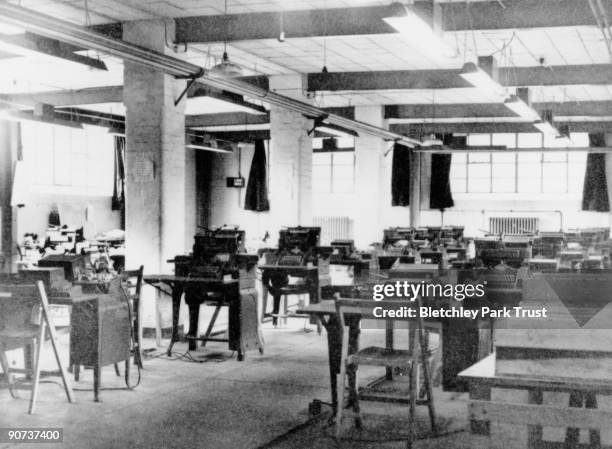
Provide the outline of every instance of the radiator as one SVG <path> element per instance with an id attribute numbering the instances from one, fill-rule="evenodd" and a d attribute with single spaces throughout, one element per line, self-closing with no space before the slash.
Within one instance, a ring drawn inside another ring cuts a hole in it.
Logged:
<path id="1" fill-rule="evenodd" d="M 339 239 L 353 239 L 353 220 L 348 217 L 321 216 L 317 217 L 313 217 L 313 226 L 321 227 L 321 232 L 320 243 L 322 246 L 326 246 L 330 245 L 331 241 Z"/>
<path id="2" fill-rule="evenodd" d="M 491 217 L 489 220 L 489 225 L 490 233 L 495 234 L 528 234 L 537 233 L 539 230 L 539 218 L 535 217 Z"/>

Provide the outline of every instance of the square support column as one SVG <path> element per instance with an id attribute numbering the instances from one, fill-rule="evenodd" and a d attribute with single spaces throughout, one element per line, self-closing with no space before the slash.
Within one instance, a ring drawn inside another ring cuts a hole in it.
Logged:
<path id="1" fill-rule="evenodd" d="M 386 201 L 390 201 L 384 191 L 386 187 L 385 178 L 385 163 L 384 152 L 391 143 L 386 142 L 382 139 L 362 133 L 359 137 L 355 138 L 355 196 L 357 200 L 354 215 L 354 235 L 356 246 L 360 248 L 365 248 L 370 244 L 381 239 L 383 228 L 383 206 Z M 361 106 L 355 107 L 355 119 L 375 126 L 386 127 L 384 117 L 384 106 Z"/>
<path id="2" fill-rule="evenodd" d="M 312 121 L 301 114 L 272 106 L 270 112 L 270 132 L 271 136 L 269 186 L 270 184 L 270 230 L 273 240 L 277 239 L 279 229 L 284 225 L 297 226 L 295 225 L 309 226 L 312 222 L 312 139 L 307 133 L 312 126 Z M 307 102 L 311 101 L 303 95 L 305 88 L 305 78 L 301 75 L 292 75 L 288 76 L 270 76 L 270 89 Z"/>
<path id="3" fill-rule="evenodd" d="M 133 268 L 143 263 L 147 272 L 170 272 L 172 267 L 165 261 L 186 251 L 188 245 L 186 241 L 186 226 L 194 226 L 185 222 L 189 215 L 195 220 L 193 212 L 195 204 L 186 205 L 186 200 L 193 201 L 194 192 L 187 192 L 186 185 L 193 189 L 194 183 L 191 178 L 194 167 L 190 167 L 188 180 L 186 163 L 184 101 L 175 106 L 174 102 L 184 87 L 185 83 L 159 71 L 126 61 L 124 72 L 124 101 L 126 108 L 126 267 Z M 152 20 L 125 23 L 123 27 L 123 40 L 161 52 L 168 52 L 165 41 L 174 37 L 174 26 L 172 21 Z"/>

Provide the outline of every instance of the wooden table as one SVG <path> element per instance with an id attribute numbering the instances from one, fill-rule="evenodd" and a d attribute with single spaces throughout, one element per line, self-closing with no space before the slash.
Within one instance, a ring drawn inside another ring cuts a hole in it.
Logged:
<path id="1" fill-rule="evenodd" d="M 612 419 L 612 412 L 608 410 L 597 410 L 596 395 L 612 395 L 612 383 L 610 379 L 592 380 L 559 377 L 555 372 L 549 377 L 535 377 L 500 375 L 495 374 L 495 353 L 459 374 L 468 381 L 470 398 L 468 407 L 472 433 L 482 435 L 490 435 L 490 422 L 528 426 L 526 448 L 555 448 L 600 447 L 599 429 L 608 428 Z M 527 390 L 528 396 L 528 403 L 511 403 L 491 400 L 491 392 L 492 388 Z M 542 427 L 557 427 L 568 428 L 565 443 L 553 443 L 542 440 Z M 569 393 L 569 407 L 542 405 L 544 391 Z M 579 428 L 590 428 L 590 438 L 592 446 L 578 444 Z M 576 363 L 581 363 L 577 358 Z"/>
<path id="2" fill-rule="evenodd" d="M 337 376 L 340 372 L 341 359 L 343 340 L 335 304 L 333 300 L 324 300 L 317 304 L 313 304 L 298 310 L 298 313 L 308 314 L 318 319 L 326 329 L 328 342 L 328 358 L 332 407 L 334 415 L 338 407 L 337 398 Z M 348 339 L 348 353 L 353 354 L 359 350 L 360 322 L 363 317 L 371 316 L 372 307 L 365 307 L 361 313 L 345 314 L 345 323 L 349 326 Z M 367 401 L 370 390 L 384 381 L 392 380 L 393 373 L 391 368 L 387 368 L 385 375 L 375 380 L 360 390 L 360 396 Z M 388 320 L 385 330 L 385 348 L 394 349 L 394 337 L 393 320 Z M 434 326 L 439 329 L 439 323 L 430 320 L 429 327 Z M 356 382 L 355 376 L 349 376 L 349 382 Z M 396 403 L 405 401 L 395 399 Z"/>
<path id="3" fill-rule="evenodd" d="M 231 336 L 227 339 L 214 339 L 209 337 L 221 305 L 237 306 L 240 301 L 240 283 L 238 279 L 226 280 L 221 280 L 208 278 L 167 275 L 144 275 L 143 281 L 172 298 L 172 333 L 170 342 L 166 354 L 171 355 L 174 343 L 179 340 L 178 329 L 179 315 L 181 299 L 187 286 L 192 285 L 201 287 L 203 291 L 219 293 L 217 308 L 209 325 L 204 337 L 191 336 L 193 340 L 212 341 L 230 341 L 231 350 L 233 346 Z M 197 331 L 197 317 L 199 313 L 199 305 L 190 307 L 190 334 Z M 244 360 L 244 349 L 239 343 L 235 349 L 238 353 L 238 361 Z M 259 329 L 257 329 L 260 352 L 264 349 L 259 335 Z M 162 285 L 169 287 L 170 291 L 166 290 Z M 215 302 L 215 297 L 210 299 Z M 195 329 L 191 328 L 195 323 Z"/>

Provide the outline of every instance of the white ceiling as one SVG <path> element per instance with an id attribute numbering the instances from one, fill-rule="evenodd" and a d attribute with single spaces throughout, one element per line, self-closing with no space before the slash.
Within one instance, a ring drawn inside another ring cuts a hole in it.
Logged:
<path id="1" fill-rule="evenodd" d="M 224 13 L 224 0 L 87 0 L 88 19 L 85 14 L 85 0 L 13 0 L 11 2 L 29 8 L 34 8 L 41 12 L 53 15 L 82 24 L 90 23 L 92 24 L 164 17 L 175 17 L 209 15 L 219 15 Z M 263 12 L 354 7 L 390 4 L 388 0 L 227 0 L 227 10 L 228 14 Z"/>
<path id="2" fill-rule="evenodd" d="M 461 52 L 456 58 L 436 57 L 419 42 L 415 42 L 398 33 L 381 35 L 301 38 L 288 38 L 285 42 L 269 39 L 232 42 L 227 48 L 231 61 L 244 67 L 246 74 L 262 74 L 271 75 L 319 72 L 325 64 L 330 72 L 444 69 L 461 67 L 465 61 L 474 59 L 476 55 L 495 54 L 500 66 L 515 67 L 536 66 L 543 57 L 545 65 L 603 64 L 611 62 L 600 31 L 595 26 L 579 26 L 531 29 L 481 30 L 474 32 L 445 33 L 446 43 Z M 89 56 L 102 58 L 109 68 L 108 72 L 88 68 L 82 65 L 40 55 L 0 60 L 0 93 L 30 93 L 53 90 L 75 90 L 88 87 L 121 85 L 123 81 L 123 65 L 120 60 L 89 52 Z M 11 0 L 22 5 L 50 15 L 83 24 L 151 18 L 223 14 L 224 0 L 41 0 Z M 324 107 L 348 105 L 442 103 L 477 103 L 495 101 L 478 89 L 444 89 L 433 92 L 429 90 L 389 90 L 350 92 L 322 92 L 317 94 L 316 103 Z M 228 13 L 352 7 L 389 4 L 391 0 L 228 0 Z M 567 101 L 612 100 L 612 86 L 577 85 L 533 87 L 533 101 Z M 222 41 L 208 44 L 191 44 L 187 53 L 175 55 L 208 68 L 219 62 L 224 49 Z M 227 112 L 241 109 L 229 107 L 224 102 L 200 99 L 188 100 L 188 114 Z M 13 52 L 0 46 L 0 52 Z M 88 7 L 87 18 L 84 10 L 86 2 Z"/>

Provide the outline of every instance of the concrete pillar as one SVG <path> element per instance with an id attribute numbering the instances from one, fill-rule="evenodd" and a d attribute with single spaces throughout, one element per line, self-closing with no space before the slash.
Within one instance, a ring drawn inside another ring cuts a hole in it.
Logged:
<path id="1" fill-rule="evenodd" d="M 124 102 L 126 110 L 126 266 L 132 268 L 144 263 L 145 272 L 170 272 L 172 266 L 165 261 L 183 253 L 191 243 L 186 241 L 187 231 L 186 217 L 196 218 L 193 212 L 195 204 L 186 204 L 187 200 L 194 201 L 194 182 L 191 178 L 193 167 L 189 170 L 189 180 L 186 173 L 185 124 L 184 114 L 185 100 L 175 107 L 174 102 L 186 84 L 159 71 L 126 61 L 124 71 Z M 123 30 L 123 40 L 160 52 L 168 52 L 165 41 L 174 39 L 174 21 L 151 20 L 124 23 Z"/>
<path id="2" fill-rule="evenodd" d="M 135 268 L 142 264 L 146 273 L 172 273 L 173 265 L 165 262 L 176 255 L 188 253 L 193 243 L 192 237 L 195 231 L 195 168 L 193 151 L 185 149 L 185 99 L 176 107 L 175 102 L 184 88 L 186 83 L 162 72 L 126 61 L 124 67 L 124 103 L 126 107 L 126 268 Z M 160 52 L 169 52 L 165 42 L 174 40 L 174 21 L 151 20 L 123 23 L 123 40 Z M 169 298 L 162 295 L 155 301 L 151 301 L 154 294 L 152 289 L 143 289 L 143 326 L 150 327 L 167 328 L 171 326 L 171 306 Z"/>
<path id="3" fill-rule="evenodd" d="M 357 199 L 354 215 L 354 235 L 356 246 L 360 248 L 365 248 L 373 242 L 380 240 L 383 229 L 383 205 L 387 204 L 382 199 L 386 197 L 384 190 L 386 186 L 385 179 L 385 162 L 384 153 L 390 144 L 378 137 L 374 137 L 363 133 L 355 141 L 355 195 Z M 384 107 L 378 106 L 359 106 L 355 108 L 355 119 L 364 122 L 381 127 L 385 127 L 384 114 Z"/>
<path id="4" fill-rule="evenodd" d="M 271 135 L 270 150 L 269 196 L 270 200 L 270 231 L 273 241 L 277 239 L 279 229 L 285 225 L 300 225 L 307 226 L 312 223 L 312 139 L 307 133 L 312 126 L 312 120 L 308 119 L 301 114 L 272 106 L 270 112 L 270 131 Z M 305 88 L 305 78 L 301 75 L 270 76 L 270 89 L 306 102 L 311 101 L 304 96 Z"/>
<path id="5" fill-rule="evenodd" d="M 14 170 L 18 155 L 18 150 L 17 146 L 19 127 L 17 122 L 0 121 L 0 252 L 5 260 L 4 270 L 0 267 L 0 271 L 6 271 L 10 271 L 17 256 L 15 248 L 18 241 L 16 222 L 16 212 L 11 205 Z"/>

